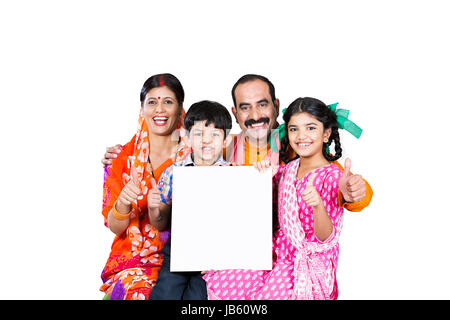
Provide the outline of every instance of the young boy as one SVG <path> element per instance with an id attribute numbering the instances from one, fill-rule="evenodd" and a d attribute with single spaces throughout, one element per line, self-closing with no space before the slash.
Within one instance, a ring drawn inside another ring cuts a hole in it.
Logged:
<path id="1" fill-rule="evenodd" d="M 222 151 L 231 138 L 228 134 L 232 126 L 232 118 L 227 109 L 219 103 L 205 100 L 192 105 L 186 114 L 184 122 L 185 128 L 189 134 L 189 139 L 193 152 L 187 157 L 182 166 L 220 166 L 226 164 L 222 156 Z M 150 295 L 149 300 L 207 300 L 206 285 L 200 272 L 170 272 L 170 238 L 163 248 L 164 260 L 155 286 Z M 161 177 L 158 185 L 152 180 L 153 187 L 149 193 L 148 200 L 148 206 L 151 224 L 160 230 L 168 228 L 170 219 L 172 193 L 173 165 L 165 170 Z"/>

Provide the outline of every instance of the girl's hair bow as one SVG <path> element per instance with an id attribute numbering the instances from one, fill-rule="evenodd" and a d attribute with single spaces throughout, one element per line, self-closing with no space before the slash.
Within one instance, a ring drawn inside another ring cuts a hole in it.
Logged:
<path id="1" fill-rule="evenodd" d="M 348 119 L 349 114 L 349 110 L 345 109 L 337 109 L 338 102 L 327 106 L 329 108 L 336 114 L 338 127 L 339 129 L 343 129 L 347 131 L 359 140 L 363 130 L 353 122 Z M 269 142 L 271 150 L 276 151 L 274 152 L 279 152 L 276 142 L 277 135 L 280 142 L 286 134 L 285 128 L 287 124 L 283 123 L 273 130 L 272 134 L 270 136 Z M 287 108 L 283 108 L 282 112 L 283 116 Z"/>

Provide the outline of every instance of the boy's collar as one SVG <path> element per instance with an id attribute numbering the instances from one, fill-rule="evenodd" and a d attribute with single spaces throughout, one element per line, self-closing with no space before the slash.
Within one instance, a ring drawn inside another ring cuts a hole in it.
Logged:
<path id="1" fill-rule="evenodd" d="M 183 164 L 185 166 L 196 166 L 196 165 L 192 158 L 193 153 L 190 153 L 186 158 Z M 220 155 L 218 159 L 216 161 L 213 166 L 221 165 L 225 165 L 226 163 L 226 161 L 224 160 L 222 155 Z"/>
<path id="2" fill-rule="evenodd" d="M 185 166 L 195 166 L 195 164 L 192 158 L 192 153 L 190 153 L 186 158 L 183 164 Z"/>

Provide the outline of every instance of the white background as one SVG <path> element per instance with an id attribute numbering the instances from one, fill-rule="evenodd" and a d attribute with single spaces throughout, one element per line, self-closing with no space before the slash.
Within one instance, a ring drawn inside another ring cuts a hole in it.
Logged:
<path id="1" fill-rule="evenodd" d="M 101 211 L 103 171 L 100 162 L 106 146 L 127 142 L 133 135 L 137 124 L 140 90 L 143 82 L 154 73 L 171 72 L 180 79 L 186 91 L 185 108 L 202 99 L 216 100 L 231 108 L 231 86 L 244 73 L 263 74 L 273 81 L 283 109 L 298 96 L 312 96 L 329 103 L 340 102 L 340 107 L 351 109 L 350 118 L 365 130 L 359 141 L 342 131 L 344 154 L 352 159 L 352 171 L 363 175 L 375 190 L 371 205 L 361 213 L 345 213 L 338 277 L 341 299 L 448 299 L 450 281 L 448 184 L 449 62 L 450 51 L 448 37 L 450 26 L 446 1 L 316 1 L 312 3 L 261 1 L 111 1 L 2 1 L 0 5 L 0 103 L 1 175 L 0 266 L 2 299 L 100 299 L 100 274 L 108 255 L 113 236 L 104 226 Z"/>

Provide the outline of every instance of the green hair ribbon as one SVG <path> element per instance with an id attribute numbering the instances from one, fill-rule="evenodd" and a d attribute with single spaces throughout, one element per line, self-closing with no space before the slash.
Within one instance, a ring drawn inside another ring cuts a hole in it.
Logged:
<path id="1" fill-rule="evenodd" d="M 336 114 L 337 118 L 338 128 L 343 129 L 347 131 L 359 140 L 363 130 L 352 121 L 348 119 L 349 113 L 350 111 L 346 109 L 337 109 L 338 103 L 334 103 L 327 106 L 329 108 Z M 278 147 L 275 139 L 277 134 L 280 142 L 286 133 L 285 126 L 285 122 L 276 128 L 271 134 L 269 142 L 271 150 L 278 152 Z M 327 145 L 326 152 L 329 153 L 329 145 Z M 287 108 L 283 108 L 282 113 L 284 114 Z"/>
<path id="2" fill-rule="evenodd" d="M 284 122 L 283 124 L 279 125 L 276 129 L 273 130 L 270 136 L 269 141 L 270 149 L 274 151 L 274 152 L 278 152 L 280 151 L 278 148 L 276 141 L 276 135 L 278 135 L 278 138 L 281 143 L 281 139 L 282 140 L 286 133 L 285 126 L 286 126 Z M 288 108 L 284 108 L 282 111 L 283 115 L 287 109 Z"/>
<path id="3" fill-rule="evenodd" d="M 361 135 L 363 130 L 355 124 L 355 123 L 348 119 L 349 114 L 349 110 L 343 109 L 337 109 L 337 107 L 338 103 L 334 103 L 327 106 L 335 113 L 337 117 L 338 128 L 343 129 L 347 131 L 351 134 L 358 139 L 359 139 Z"/>
<path id="4" fill-rule="evenodd" d="M 348 119 L 349 113 L 350 111 L 346 109 L 337 109 L 338 102 L 327 106 L 329 108 L 336 114 L 337 118 L 338 127 L 339 129 L 343 129 L 347 131 L 351 134 L 358 139 L 359 139 L 361 135 L 363 130 L 353 122 L 352 121 Z M 326 151 L 329 155 L 329 143 L 327 143 Z"/>

